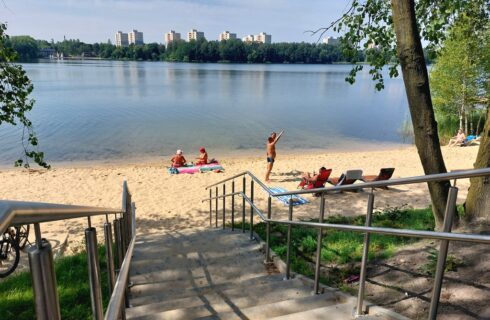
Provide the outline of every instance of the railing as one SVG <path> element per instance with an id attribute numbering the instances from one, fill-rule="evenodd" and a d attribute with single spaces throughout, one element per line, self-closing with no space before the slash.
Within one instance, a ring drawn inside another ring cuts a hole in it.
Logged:
<path id="1" fill-rule="evenodd" d="M 51 244 L 42 238 L 40 223 L 44 222 L 77 218 L 87 217 L 88 226 L 85 230 L 85 238 L 88 261 L 88 268 L 93 319 L 104 319 L 102 301 L 101 278 L 98 254 L 96 229 L 92 225 L 91 216 L 105 215 L 104 231 L 106 250 L 109 294 L 111 298 L 106 312 L 105 319 L 114 319 L 125 318 L 126 294 L 128 283 L 129 266 L 136 237 L 135 230 L 135 204 L 131 200 L 131 195 L 128 189 L 126 181 L 123 182 L 122 208 L 120 209 L 65 205 L 33 202 L 7 201 L 0 201 L 0 235 L 9 225 L 34 224 L 36 242 L 29 250 L 28 254 L 34 294 L 36 315 L 36 319 L 61 319 L 59 300 Z M 112 234 L 112 225 L 108 217 L 114 213 L 114 238 Z M 115 280 L 116 271 L 119 275 Z M 113 251 L 113 242 L 115 246 Z"/>
<path id="2" fill-rule="evenodd" d="M 246 202 L 250 207 L 250 239 L 253 240 L 254 229 L 253 220 L 254 212 L 266 225 L 266 234 L 265 263 L 271 263 L 270 246 L 270 223 L 288 225 L 285 280 L 291 278 L 290 266 L 291 248 L 291 231 L 293 226 L 309 227 L 318 229 L 314 285 L 314 290 L 316 294 L 320 293 L 319 281 L 320 269 L 320 259 L 323 233 L 323 229 L 331 229 L 364 233 L 363 252 L 360 271 L 358 298 L 355 310 L 355 317 L 361 317 L 364 313 L 363 307 L 366 276 L 366 268 L 368 260 L 370 234 L 380 234 L 441 240 L 428 319 L 436 319 L 440 297 L 449 241 L 460 241 L 490 244 L 490 236 L 459 233 L 451 233 L 456 207 L 458 189 L 455 182 L 459 179 L 477 177 L 489 179 L 490 173 L 490 168 L 481 169 L 456 171 L 448 173 L 436 174 L 349 185 L 278 193 L 273 192 L 250 172 L 246 171 L 206 187 L 209 191 L 209 198 L 201 200 L 204 202 L 209 200 L 209 212 L 210 226 L 212 226 L 213 200 L 215 200 L 215 226 L 218 227 L 218 200 L 222 198 L 222 227 L 225 228 L 226 218 L 226 198 L 231 196 L 231 229 L 235 230 L 235 196 L 242 196 L 242 232 L 245 232 Z M 442 232 L 371 227 L 374 199 L 374 188 L 438 181 L 448 181 L 455 180 L 450 188 L 445 211 L 443 228 Z M 328 194 L 346 190 L 357 191 L 369 188 L 365 226 L 358 226 L 324 223 L 325 199 Z M 300 194 L 312 194 L 315 193 L 320 194 L 319 222 L 294 221 L 292 196 Z M 288 220 L 282 220 L 272 219 L 272 212 L 271 199 L 278 196 L 291 196 L 289 203 Z M 268 194 L 266 215 L 260 210 L 254 202 L 254 183 L 256 183 Z M 242 191 L 235 192 L 235 179 L 242 177 Z M 246 195 L 246 176 L 250 176 L 250 194 Z M 231 193 L 226 194 L 226 185 L 227 181 L 231 181 Z M 222 195 L 219 195 L 219 187 L 222 183 Z M 211 191 L 215 186 L 215 196 Z"/>

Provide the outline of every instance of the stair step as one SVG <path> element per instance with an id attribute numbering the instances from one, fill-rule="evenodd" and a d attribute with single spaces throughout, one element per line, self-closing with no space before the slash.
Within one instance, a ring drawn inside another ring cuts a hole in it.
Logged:
<path id="1" fill-rule="evenodd" d="M 311 292 L 309 296 L 299 297 L 291 297 L 288 299 L 281 299 L 281 301 L 271 303 L 256 305 L 236 311 L 216 314 L 199 318 L 197 319 L 206 320 L 211 320 L 220 319 L 224 320 L 247 319 L 261 320 L 292 313 L 302 312 L 309 309 L 332 305 L 342 302 L 341 297 L 331 292 L 319 295 L 313 295 Z M 306 320 L 310 318 L 302 318 Z"/>
<path id="2" fill-rule="evenodd" d="M 216 249 L 215 250 L 209 249 L 205 251 L 200 249 L 199 247 L 191 247 L 184 250 L 179 247 L 152 246 L 144 249 L 135 248 L 132 260 L 135 264 L 139 264 L 142 261 L 148 261 L 150 262 L 155 260 L 157 262 L 163 259 L 169 260 L 168 257 L 186 258 L 191 253 L 201 251 L 202 258 L 210 260 L 219 259 L 228 256 L 230 252 L 226 251 L 228 247 L 223 248 L 226 250 Z M 238 253 L 245 254 L 256 252 L 260 249 L 260 245 L 250 241 L 249 243 L 234 247 L 233 250 Z"/>
<path id="3" fill-rule="evenodd" d="M 247 286 L 236 285 L 232 284 L 222 289 L 218 287 L 211 286 L 197 289 L 194 288 L 185 290 L 176 291 L 171 289 L 161 293 L 144 296 L 133 297 L 130 299 L 130 303 L 133 307 L 160 302 L 168 300 L 179 299 L 194 296 L 201 296 L 214 293 L 223 294 L 230 299 L 240 298 L 249 296 L 252 299 L 259 299 L 255 297 L 259 297 L 262 299 L 267 299 L 267 295 L 271 292 L 280 295 L 302 296 L 310 294 L 312 288 L 307 288 L 298 280 L 291 280 L 287 281 L 279 281 L 257 285 Z"/>
<path id="4" fill-rule="evenodd" d="M 271 275 L 265 275 L 262 273 L 257 274 L 250 274 L 250 277 L 239 279 L 232 279 L 231 282 L 229 278 L 215 278 L 210 282 L 206 277 L 190 279 L 184 279 L 175 281 L 141 284 L 134 284 L 130 291 L 131 297 L 148 296 L 146 295 L 158 294 L 167 290 L 180 291 L 192 290 L 196 291 L 205 288 L 214 287 L 218 290 L 225 290 L 239 286 L 254 286 L 269 283 L 281 281 L 283 280 L 283 275 L 279 274 Z"/>
<path id="5" fill-rule="evenodd" d="M 340 303 L 338 304 L 316 308 L 309 310 L 301 311 L 275 317 L 269 318 L 276 320 L 291 320 L 304 319 L 327 320 L 349 319 L 353 319 L 353 309 L 355 305 L 351 303 Z M 363 318 L 361 319 L 371 319 L 369 318 Z"/>
<path id="6" fill-rule="evenodd" d="M 135 275 L 138 274 L 149 273 L 162 270 L 181 269 L 186 268 L 186 269 L 206 266 L 221 265 L 230 265 L 243 264 L 243 261 L 252 261 L 254 263 L 263 261 L 264 257 L 258 250 L 258 248 L 248 248 L 244 249 L 237 249 L 236 253 L 232 255 L 225 252 L 215 252 L 203 254 L 203 253 L 196 251 L 186 253 L 182 253 L 177 251 L 164 255 L 157 254 L 161 258 L 143 259 L 132 261 L 131 268 L 131 274 Z"/>
<path id="7" fill-rule="evenodd" d="M 302 288 L 300 281 L 286 281 L 287 285 L 282 282 L 276 282 L 271 285 L 263 285 L 251 286 L 247 288 L 243 287 L 227 290 L 202 293 L 197 296 L 180 299 L 170 302 L 153 303 L 127 309 L 127 317 L 133 319 L 186 319 L 206 317 L 218 315 L 241 314 L 241 310 L 266 304 L 270 304 L 281 301 L 298 298 L 304 298 L 305 305 L 310 306 L 314 306 L 325 305 L 327 300 L 337 301 L 333 293 L 319 296 L 311 296 L 311 289 Z M 174 305 L 175 309 L 169 310 Z M 181 308 L 176 307 L 179 304 Z"/>

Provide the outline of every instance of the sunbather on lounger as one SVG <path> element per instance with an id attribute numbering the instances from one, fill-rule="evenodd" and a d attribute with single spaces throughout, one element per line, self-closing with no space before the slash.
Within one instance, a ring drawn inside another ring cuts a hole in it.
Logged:
<path id="1" fill-rule="evenodd" d="M 325 167 L 321 167 L 318 174 L 313 173 L 313 174 L 306 172 L 302 174 L 302 180 L 298 186 L 298 188 L 304 188 L 308 189 L 319 188 L 325 187 L 324 186 L 328 179 L 332 171 L 332 169 L 326 169 Z"/>
<path id="2" fill-rule="evenodd" d="M 455 137 L 451 138 L 448 144 L 449 147 L 454 146 L 460 146 L 465 142 L 466 136 L 463 131 L 462 129 L 459 129 L 457 134 Z"/>

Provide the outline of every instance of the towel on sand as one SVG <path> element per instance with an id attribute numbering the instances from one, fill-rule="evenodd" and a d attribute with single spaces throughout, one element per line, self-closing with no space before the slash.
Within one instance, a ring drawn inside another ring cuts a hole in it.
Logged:
<path id="1" fill-rule="evenodd" d="M 191 174 L 199 172 L 204 172 L 217 170 L 224 171 L 224 168 L 218 163 L 210 163 L 212 164 L 200 165 L 188 166 L 175 168 L 171 167 L 172 168 L 168 168 L 168 173 L 171 174 L 179 174 L 186 173 Z"/>
<path id="2" fill-rule="evenodd" d="M 309 203 L 309 201 L 297 195 L 294 195 L 290 196 L 284 196 L 272 197 L 280 201 L 286 205 L 289 205 L 289 201 L 292 197 L 293 202 L 293 206 L 295 206 L 304 204 Z M 285 189 L 280 187 L 271 187 L 270 190 L 275 193 L 279 193 L 286 192 L 289 191 Z"/>

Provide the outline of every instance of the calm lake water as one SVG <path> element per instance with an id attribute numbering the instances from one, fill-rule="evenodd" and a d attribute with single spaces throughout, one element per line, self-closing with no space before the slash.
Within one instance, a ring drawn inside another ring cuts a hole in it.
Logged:
<path id="1" fill-rule="evenodd" d="M 33 94 L 36 104 L 30 116 L 40 139 L 40 147 L 51 162 L 78 161 L 115 161 L 127 159 L 140 159 L 171 155 L 180 147 L 186 154 L 197 155 L 199 146 L 207 146 L 211 157 L 238 154 L 262 154 L 266 137 L 273 130 L 285 129 L 286 133 L 279 143 L 281 152 L 316 149 L 345 150 L 382 148 L 403 143 L 399 130 L 409 114 L 402 79 L 385 79 L 385 90 L 377 93 L 366 69 L 359 75 L 355 84 L 351 86 L 343 80 L 352 66 L 346 65 L 257 65 L 168 63 L 160 62 L 65 61 L 28 64 L 23 65 L 35 87 Z M 1 125 L 0 130 L 0 164 L 12 164 L 22 152 L 19 128 Z"/>

